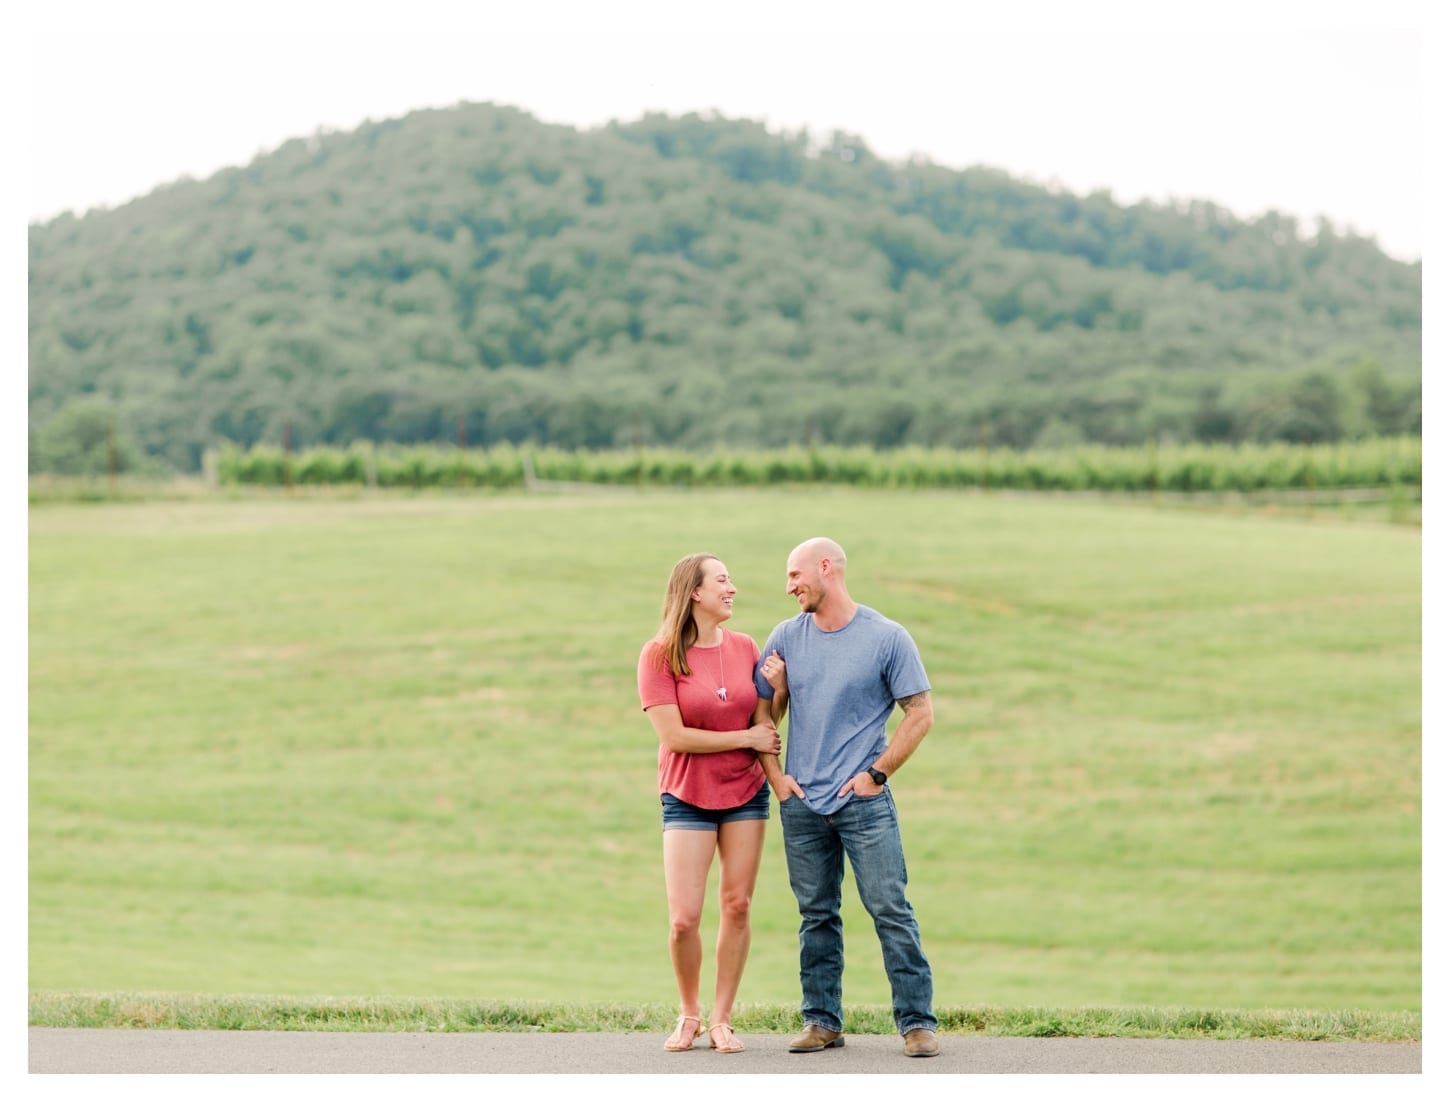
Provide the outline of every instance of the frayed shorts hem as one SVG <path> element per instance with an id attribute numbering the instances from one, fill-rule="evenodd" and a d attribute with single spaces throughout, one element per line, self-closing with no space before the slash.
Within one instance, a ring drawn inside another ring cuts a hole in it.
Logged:
<path id="1" fill-rule="evenodd" d="M 717 831 L 724 823 L 769 819 L 770 795 L 769 785 L 763 783 L 754 797 L 739 806 L 720 809 L 702 808 L 679 799 L 668 793 L 661 794 L 660 799 L 662 811 L 662 830 L 680 830 Z"/>

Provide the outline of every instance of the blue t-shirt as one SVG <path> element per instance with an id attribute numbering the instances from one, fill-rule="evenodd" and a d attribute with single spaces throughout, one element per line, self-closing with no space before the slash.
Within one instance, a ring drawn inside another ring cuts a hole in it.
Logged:
<path id="1" fill-rule="evenodd" d="M 761 660 L 777 651 L 785 662 L 790 701 L 785 770 L 801 787 L 812 810 L 825 815 L 840 809 L 852 796 L 838 797 L 840 787 L 875 761 L 886 747 L 886 724 L 896 701 L 931 689 L 915 644 L 905 627 L 860 604 L 852 620 L 838 631 L 826 632 L 816 626 L 812 614 L 804 612 L 775 626 L 762 649 Z M 757 666 L 755 679 L 758 696 L 770 698 L 775 694 Z"/>

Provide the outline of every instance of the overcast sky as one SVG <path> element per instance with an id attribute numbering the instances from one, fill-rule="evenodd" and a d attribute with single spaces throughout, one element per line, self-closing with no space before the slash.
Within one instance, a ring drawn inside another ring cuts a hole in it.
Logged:
<path id="1" fill-rule="evenodd" d="M 650 112 L 709 111 L 763 121 L 773 129 L 850 130 L 885 158 L 921 154 L 951 167 L 982 164 L 1081 193 L 1105 187 L 1120 201 L 1203 197 L 1249 217 L 1271 208 L 1376 236 L 1387 252 L 1409 260 L 1421 256 L 1422 51 L 1428 35 L 1417 4 L 1239 3 L 1176 6 L 1194 14 L 1163 22 L 1163 6 L 1117 1 L 1075 5 L 1018 0 L 1011 15 L 982 20 L 969 4 L 738 1 L 728 4 L 618 0 L 590 5 L 561 0 L 455 7 L 432 0 L 384 4 L 262 0 L 215 15 L 197 15 L 198 5 L 142 0 L 120 6 L 57 0 L 28 19 L 29 220 L 126 201 L 185 174 L 199 179 L 324 126 L 343 130 L 424 107 L 487 101 L 521 107 L 542 120 L 589 127 Z"/>

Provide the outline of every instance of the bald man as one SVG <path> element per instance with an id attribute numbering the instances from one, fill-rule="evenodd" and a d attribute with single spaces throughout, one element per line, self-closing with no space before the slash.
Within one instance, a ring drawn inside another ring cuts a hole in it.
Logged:
<path id="1" fill-rule="evenodd" d="M 798 603 L 800 614 L 777 625 L 766 641 L 755 677 L 758 695 L 774 700 L 773 715 L 790 710 L 784 767 L 772 756 L 762 763 L 779 800 L 788 871 L 801 915 L 799 939 L 804 1031 L 789 1043 L 790 1052 L 818 1052 L 844 1045 L 841 997 L 844 945 L 840 908 L 845 859 L 849 859 L 863 904 L 874 921 L 892 991 L 894 1018 L 908 1057 L 938 1054 L 931 973 L 913 910 L 906 897 L 906 868 L 896 810 L 887 779 L 903 766 L 934 723 L 929 682 L 914 641 L 903 626 L 852 600 L 846 584 L 846 553 L 836 541 L 820 536 L 798 545 L 787 558 L 787 591 Z M 886 723 L 898 705 L 903 715 L 888 743 Z"/>

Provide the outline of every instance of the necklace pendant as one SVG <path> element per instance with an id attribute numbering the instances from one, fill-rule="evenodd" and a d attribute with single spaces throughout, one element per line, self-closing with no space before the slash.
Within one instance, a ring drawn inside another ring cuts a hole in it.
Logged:
<path id="1" fill-rule="evenodd" d="M 723 686 L 716 690 L 716 694 L 722 702 L 727 699 L 727 688 Z"/>

